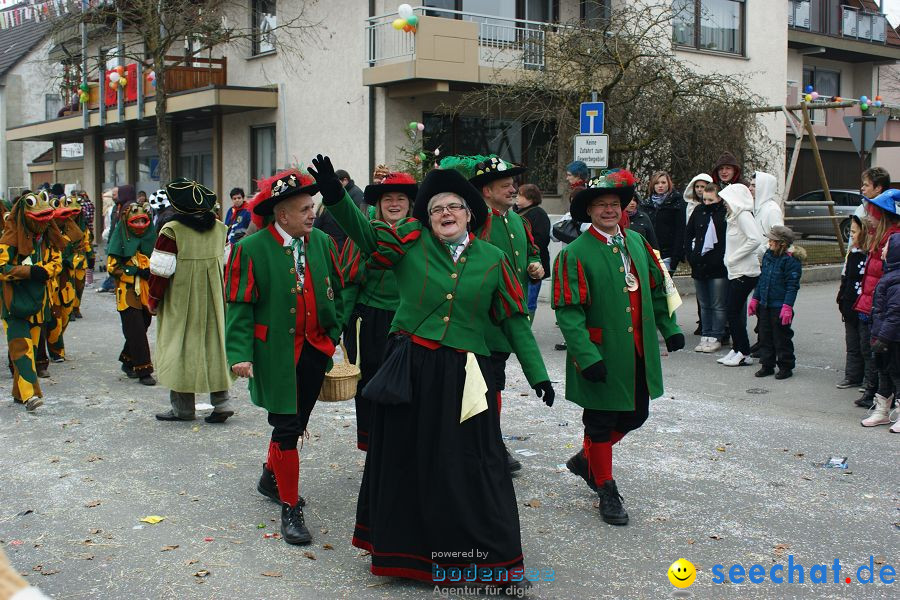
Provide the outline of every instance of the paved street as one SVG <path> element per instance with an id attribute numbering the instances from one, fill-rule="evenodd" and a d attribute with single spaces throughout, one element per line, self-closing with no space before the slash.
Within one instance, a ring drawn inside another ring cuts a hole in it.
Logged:
<path id="1" fill-rule="evenodd" d="M 833 301 L 837 283 L 803 286 L 796 309 L 798 369 L 791 380 L 755 379 L 756 367 L 724 368 L 707 355 L 694 354 L 694 297 L 688 298 L 679 318 L 687 331 L 688 350 L 663 358 L 667 393 L 652 404 L 650 421 L 616 447 L 614 472 L 632 522 L 618 529 L 601 522 L 591 490 L 561 466 L 581 443 L 580 411 L 562 398 L 549 410 L 530 391 L 513 360 L 504 404 L 503 427 L 524 466 L 515 480 L 527 567 L 553 571 L 553 581 L 536 582 L 530 598 L 664 598 L 675 591 L 665 575 L 669 565 L 681 556 L 693 562 L 699 571 L 690 592 L 697 598 L 897 598 L 897 585 L 856 583 L 856 569 L 872 556 L 900 571 L 900 469 L 898 463 L 900 435 L 859 427 L 865 412 L 851 405 L 857 390 L 835 390 L 843 365 L 843 330 Z M 85 292 L 84 319 L 73 323 L 66 338 L 71 361 L 51 367 L 52 378 L 44 382 L 45 406 L 32 416 L 5 399 L 0 406 L 0 542 L 15 566 L 32 582 L 57 598 L 429 598 L 433 586 L 371 576 L 368 557 L 350 545 L 363 454 L 356 449 L 353 402 L 317 405 L 302 453 L 301 480 L 314 545 L 296 548 L 264 535 L 278 531 L 278 508 L 254 491 L 270 433 L 262 410 L 251 405 L 243 382 L 234 389 L 239 413 L 224 425 L 157 423 L 152 414 L 168 407 L 167 389 L 146 388 L 122 375 L 116 359 L 123 341 L 112 295 Z M 713 584 L 713 565 L 754 565 L 787 564 L 789 554 L 805 568 L 805 583 Z M 540 305 L 535 330 L 561 397 L 564 354 L 552 349 L 559 339 L 548 304 Z M 828 565 L 828 583 L 810 584 L 810 567 Z M 848 456 L 847 470 L 821 468 L 831 456 Z M 835 558 L 853 583 L 831 583 Z M 2 395 L 9 397 L 9 375 L 0 376 Z M 152 514 L 166 518 L 156 525 L 138 521 Z"/>

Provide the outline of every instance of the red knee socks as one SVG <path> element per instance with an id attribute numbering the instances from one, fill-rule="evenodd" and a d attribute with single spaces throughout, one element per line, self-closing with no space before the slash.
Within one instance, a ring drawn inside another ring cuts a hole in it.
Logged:
<path id="1" fill-rule="evenodd" d="M 613 431 L 610 436 L 610 441 L 612 444 L 616 444 L 618 442 L 622 439 L 623 439 L 626 434 L 621 432 L 615 431 Z"/>
<path id="2" fill-rule="evenodd" d="M 498 415 L 501 414 L 502 410 L 502 403 L 501 392 L 497 392 L 497 405 Z"/>
<path id="3" fill-rule="evenodd" d="M 612 474 L 612 441 L 600 442 L 591 441 L 589 437 L 585 436 L 584 441 L 585 456 L 587 457 L 589 469 L 594 480 L 598 486 L 602 486 L 605 482 L 613 479 Z"/>
<path id="4" fill-rule="evenodd" d="M 299 481 L 299 455 L 296 448 L 285 450 L 276 442 L 270 442 L 267 463 L 267 467 L 274 472 L 279 494 L 281 501 L 292 507 L 297 504 L 299 497 L 298 487 Z"/>

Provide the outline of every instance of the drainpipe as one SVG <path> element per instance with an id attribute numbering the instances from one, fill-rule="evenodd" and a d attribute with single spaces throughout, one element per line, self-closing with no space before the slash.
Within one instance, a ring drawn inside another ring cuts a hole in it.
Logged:
<path id="1" fill-rule="evenodd" d="M 368 173 L 365 181 L 370 182 L 371 174 L 374 173 L 376 161 L 375 160 L 375 151 L 376 147 L 375 140 L 375 129 L 376 109 L 375 105 L 376 99 L 376 90 L 374 86 L 369 86 L 368 93 Z M 375 17 L 375 0 L 369 0 L 369 17 Z M 365 43 L 368 44 L 368 39 Z"/>

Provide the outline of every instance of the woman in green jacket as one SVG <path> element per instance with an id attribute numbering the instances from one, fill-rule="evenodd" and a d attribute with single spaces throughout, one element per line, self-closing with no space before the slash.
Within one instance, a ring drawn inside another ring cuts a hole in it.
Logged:
<path id="1" fill-rule="evenodd" d="M 465 563 L 479 566 L 477 580 L 487 582 L 522 580 L 523 561 L 516 500 L 500 434 L 496 395 L 486 384 L 492 380 L 484 332 L 490 320 L 499 323 L 522 365 L 530 385 L 552 406 L 554 392 L 530 328 L 524 295 L 512 268 L 501 250 L 471 234 L 487 219 L 487 208 L 480 194 L 455 170 L 432 170 L 419 188 L 412 218 L 402 220 L 395 228 L 378 221 L 370 223 L 357 209 L 336 178 L 330 160 L 319 155 L 310 170 L 318 182 L 326 207 L 373 264 L 395 271 L 401 300 L 391 327 L 390 356 L 365 392 L 375 404 L 365 469 L 359 495 L 353 544 L 372 553 L 372 573 L 434 582 L 439 574 L 465 556 Z M 370 388 L 391 373 L 390 381 L 376 393 Z"/>
<path id="2" fill-rule="evenodd" d="M 369 429 L 372 419 L 371 403 L 362 396 L 361 392 L 383 363 L 391 323 L 400 301 L 394 272 L 371 262 L 349 237 L 344 245 L 341 260 L 345 283 L 351 291 L 348 306 L 356 305 L 348 330 L 353 339 L 353 354 L 358 352 L 361 375 L 355 399 L 357 428 L 357 447 L 365 452 L 368 448 Z M 407 173 L 389 173 L 380 183 L 367 186 L 364 191 L 365 203 L 375 210 L 375 219 L 394 227 L 403 219 L 411 215 L 412 202 L 418 190 L 418 183 Z M 358 335 L 356 327 L 357 318 L 359 323 Z"/>

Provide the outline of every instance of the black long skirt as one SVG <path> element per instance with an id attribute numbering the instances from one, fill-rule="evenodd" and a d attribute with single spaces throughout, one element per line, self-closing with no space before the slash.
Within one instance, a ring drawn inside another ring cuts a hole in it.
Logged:
<path id="1" fill-rule="evenodd" d="M 439 583 L 448 568 L 477 568 L 477 581 L 490 582 L 521 573 L 523 562 L 517 504 L 502 442 L 489 359 L 478 356 L 478 363 L 490 388 L 487 395 L 488 409 L 460 424 L 459 420 L 465 377 L 466 354 L 444 347 L 432 350 L 415 343 L 410 348 L 413 399 L 409 405 L 375 405 L 369 446 L 359 495 L 353 545 L 371 553 L 371 573 Z"/>
<path id="2" fill-rule="evenodd" d="M 358 384 L 355 400 L 357 427 L 357 447 L 361 450 L 368 451 L 369 437 L 369 431 L 371 427 L 373 413 L 370 401 L 362 397 L 361 392 L 381 366 L 384 361 L 390 327 L 396 312 L 360 304 L 356 308 L 356 313 L 361 320 L 359 335 L 359 344 L 361 377 Z M 351 335 L 355 337 L 355 327 Z"/>

